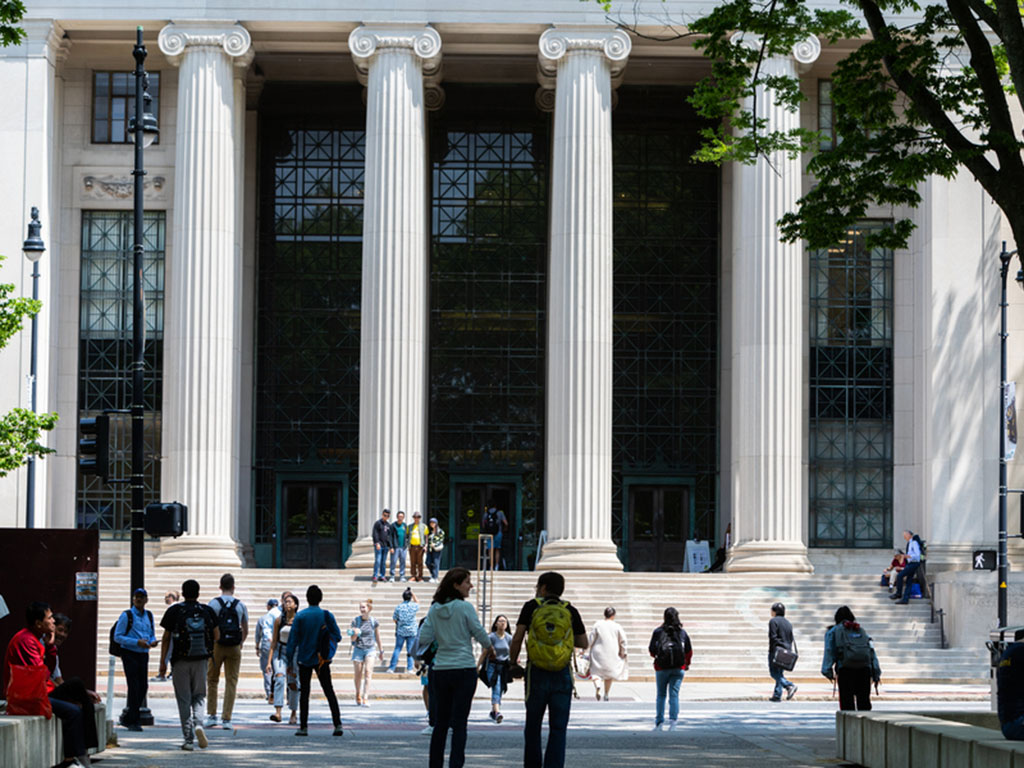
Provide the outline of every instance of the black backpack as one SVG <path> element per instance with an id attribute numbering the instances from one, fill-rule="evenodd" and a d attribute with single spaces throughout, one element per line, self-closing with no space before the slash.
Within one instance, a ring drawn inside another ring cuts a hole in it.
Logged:
<path id="1" fill-rule="evenodd" d="M 115 640 L 115 631 L 118 622 L 117 621 L 111 626 L 109 634 L 109 655 L 121 658 L 123 649 Z M 127 614 L 127 624 L 125 632 L 130 632 L 133 626 L 134 618 L 131 609 L 122 612 Z M 146 614 L 155 630 L 155 626 L 151 612 L 146 609 Z"/>
<path id="2" fill-rule="evenodd" d="M 672 632 L 663 628 L 658 641 L 655 658 L 655 662 L 660 669 L 678 669 L 682 667 L 685 659 L 681 633 Z"/>
<path id="3" fill-rule="evenodd" d="M 185 660 L 198 660 L 208 658 L 212 653 L 212 632 L 208 624 L 208 609 L 197 602 L 190 603 L 186 602 L 181 605 L 175 627 L 173 657 Z"/>
<path id="4" fill-rule="evenodd" d="M 849 622 L 845 622 L 836 628 L 835 643 L 838 666 L 843 669 L 851 670 L 872 668 L 872 654 L 871 639 L 858 623 L 848 627 Z"/>
<path id="5" fill-rule="evenodd" d="M 416 650 L 414 656 L 420 660 L 422 667 L 427 667 L 431 666 L 436 655 L 438 646 L 435 639 L 426 649 L 421 648 L 419 644 L 419 633 L 426 618 L 425 616 L 418 624 L 418 628 L 416 646 Z"/>
<path id="6" fill-rule="evenodd" d="M 220 632 L 218 643 L 223 646 L 233 646 L 240 645 L 242 641 L 242 632 L 239 615 L 236 607 L 239 601 L 235 598 L 227 601 L 223 598 L 219 598 L 221 605 L 220 611 L 217 615 L 217 626 Z"/>
<path id="7" fill-rule="evenodd" d="M 499 532 L 500 526 L 500 515 L 497 509 L 491 508 L 485 512 L 482 523 L 482 531 L 486 534 L 495 534 Z"/>

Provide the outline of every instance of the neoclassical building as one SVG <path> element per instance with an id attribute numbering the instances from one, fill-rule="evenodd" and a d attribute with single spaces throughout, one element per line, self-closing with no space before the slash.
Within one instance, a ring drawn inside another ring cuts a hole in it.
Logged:
<path id="1" fill-rule="evenodd" d="M 969 569 L 971 550 L 996 542 L 999 245 L 1004 236 L 998 209 L 969 178 L 928 181 L 910 248 L 896 253 L 864 247 L 864 233 L 907 211 L 879 210 L 826 252 L 779 242 L 776 222 L 810 184 L 801 158 L 769 157 L 749 166 L 717 168 L 692 161 L 703 123 L 686 98 L 710 66 L 685 39 L 657 41 L 619 27 L 596 5 L 563 0 L 537 4 L 397 1 L 387 8 L 313 0 L 296 9 L 236 1 L 192 8 L 159 3 L 127 13 L 96 1 L 51 0 L 30 4 L 25 44 L 0 50 L 0 160 L 7 171 L 0 185 L 0 279 L 31 293 L 31 266 L 19 256 L 31 206 L 39 206 L 47 251 L 41 263 L 39 401 L 62 417 L 34 481 L 38 526 L 100 528 L 107 558 L 121 557 L 128 520 L 127 489 L 76 474 L 77 418 L 128 404 L 131 342 L 132 155 L 126 123 L 134 105 L 133 48 L 136 25 L 143 25 L 160 140 L 146 151 L 146 418 L 148 498 L 187 504 L 189 533 L 151 545 L 157 564 L 330 568 L 368 566 L 370 527 L 383 508 L 437 518 L 450 535 L 449 563 L 473 561 L 483 506 L 501 507 L 510 524 L 503 555 L 513 569 L 539 564 L 566 569 L 680 570 L 688 538 L 729 545 L 727 568 L 735 571 L 832 572 L 883 560 L 905 527 L 924 533 L 935 568 Z M 774 128 L 801 125 L 831 133 L 830 73 L 840 51 L 811 38 L 764 66 L 800 77 L 806 100 L 799 115 L 776 107 L 770 90 L 759 94 L 759 110 Z M 1 351 L 0 408 L 27 405 L 28 334 Z M 0 481 L 0 523 L 24 526 L 27 480 L 23 470 Z M 675 0 L 640 7 L 640 27 L 657 14 L 696 15 L 706 3 Z M 115 473 L 127 474 L 128 424 L 113 419 Z M 1024 330 L 1019 295 L 1013 295 L 1011 334 Z"/>

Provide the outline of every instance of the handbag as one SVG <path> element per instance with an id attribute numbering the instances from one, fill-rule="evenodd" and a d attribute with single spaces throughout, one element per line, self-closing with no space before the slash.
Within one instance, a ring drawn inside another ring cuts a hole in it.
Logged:
<path id="1" fill-rule="evenodd" d="M 9 678 L 7 690 L 7 715 L 43 716 L 48 720 L 52 718 L 52 708 L 47 692 L 47 681 L 50 675 L 49 669 L 44 665 L 31 666 L 11 665 L 9 669 Z"/>
<path id="2" fill-rule="evenodd" d="M 772 663 L 786 671 L 792 671 L 795 667 L 797 661 L 799 657 L 795 649 L 795 641 L 793 650 L 786 649 L 780 646 L 776 647 L 773 656 Z"/>

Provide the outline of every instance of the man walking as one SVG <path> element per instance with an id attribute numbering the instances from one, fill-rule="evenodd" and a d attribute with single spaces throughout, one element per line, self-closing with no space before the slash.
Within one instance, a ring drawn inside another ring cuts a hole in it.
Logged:
<path id="1" fill-rule="evenodd" d="M 427 526 L 422 523 L 421 513 L 417 511 L 413 515 L 413 524 L 408 527 L 409 541 L 410 577 L 412 581 L 422 581 L 425 548 L 427 543 L 428 531 Z"/>
<path id="2" fill-rule="evenodd" d="M 127 685 L 127 705 L 122 717 L 122 724 L 130 731 L 143 731 L 140 720 L 140 711 L 148 690 L 148 669 L 149 649 L 156 646 L 155 627 L 151 612 L 145 609 L 149 597 L 145 589 L 137 588 L 133 595 L 131 608 L 123 612 L 117 622 L 114 632 L 114 641 L 120 645 L 122 663 Z"/>
<path id="3" fill-rule="evenodd" d="M 181 750 L 192 751 L 196 741 L 202 749 L 208 747 L 208 740 L 202 725 L 202 712 L 206 694 L 208 661 L 219 638 L 215 615 L 209 606 L 198 603 L 200 587 L 199 582 L 189 579 L 182 584 L 183 602 L 173 604 L 168 607 L 160 623 L 163 629 L 159 675 L 165 676 L 169 651 L 173 673 L 172 679 L 184 740 Z"/>
<path id="4" fill-rule="evenodd" d="M 791 700 L 797 691 L 797 686 L 784 677 L 784 668 L 776 662 L 775 654 L 778 649 L 789 651 L 794 650 L 794 640 L 792 626 L 789 620 L 785 618 L 785 606 L 781 602 L 777 602 L 771 606 L 771 616 L 768 629 L 769 646 L 768 651 L 768 661 L 770 675 L 775 682 L 774 691 L 769 700 L 775 702 L 781 701 L 782 691 L 786 689 L 786 699 Z"/>
<path id="5" fill-rule="evenodd" d="M 400 564 L 400 574 L 401 581 L 406 582 L 405 572 L 408 547 L 408 527 L 404 521 L 404 512 L 398 510 L 395 523 L 390 526 L 389 534 L 390 570 L 389 581 L 396 581 L 395 570 L 396 557 Z"/>
<path id="6" fill-rule="evenodd" d="M 390 548 L 390 510 L 385 508 L 381 511 L 381 516 L 374 524 L 372 530 L 372 538 L 374 546 L 374 560 L 373 583 L 385 580 L 387 559 Z"/>
<path id="7" fill-rule="evenodd" d="M 314 670 L 330 707 L 334 727 L 333 736 L 343 736 L 343 730 L 340 711 L 331 678 L 330 663 L 342 635 L 333 614 L 320 608 L 323 595 L 319 587 L 313 584 L 307 590 L 306 596 L 309 606 L 297 614 L 293 622 L 286 652 L 289 666 L 298 663 L 300 691 L 300 728 L 296 731 L 295 736 L 308 736 L 308 720 L 310 685 Z"/>
<path id="8" fill-rule="evenodd" d="M 215 614 L 219 637 L 214 643 L 212 660 L 208 668 L 208 681 L 209 697 L 207 703 L 207 727 L 215 727 L 217 723 L 217 701 L 220 672 L 222 664 L 225 671 L 225 684 L 221 723 L 223 729 L 232 730 L 231 720 L 239 675 L 243 645 L 247 637 L 249 616 L 245 604 L 234 597 L 235 583 L 233 575 L 227 572 L 220 579 L 221 595 L 210 602 L 209 606 Z"/>
<path id="9" fill-rule="evenodd" d="M 509 651 L 511 664 L 519 674 L 518 659 L 523 641 L 528 634 L 527 647 L 528 663 L 525 671 L 527 690 L 524 736 L 524 768 L 563 768 L 565 760 L 566 736 L 573 688 L 571 661 L 575 648 L 588 648 L 586 629 L 576 608 L 561 599 L 564 588 L 564 577 L 556 572 L 546 572 L 539 577 L 536 588 L 536 599 L 525 602 L 520 613 Z M 545 708 L 548 712 L 549 734 L 547 746 L 542 759 L 541 732 Z"/>
<path id="10" fill-rule="evenodd" d="M 257 621 L 255 633 L 256 652 L 260 664 L 260 668 L 263 672 L 264 688 L 268 703 L 273 704 L 273 677 L 272 672 L 268 672 L 274 623 L 281 614 L 277 599 L 272 598 L 267 601 L 267 612 Z"/>
<path id="11" fill-rule="evenodd" d="M 903 530 L 903 538 L 907 542 L 905 567 L 899 573 L 896 578 L 894 591 L 889 599 L 898 600 L 900 604 L 908 604 L 916 573 L 920 566 L 922 554 L 919 539 L 909 530 Z"/>

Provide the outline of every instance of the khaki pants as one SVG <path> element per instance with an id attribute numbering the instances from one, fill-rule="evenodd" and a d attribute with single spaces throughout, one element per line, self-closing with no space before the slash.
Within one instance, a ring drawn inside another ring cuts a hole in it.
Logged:
<path id="1" fill-rule="evenodd" d="M 236 692 L 242 655 L 242 646 L 225 646 L 215 643 L 213 656 L 210 661 L 207 673 L 207 686 L 208 690 L 207 711 L 208 715 L 216 715 L 217 709 L 218 686 L 221 666 L 225 668 L 225 683 L 223 707 L 221 717 L 221 721 L 231 721 Z"/>
<path id="2" fill-rule="evenodd" d="M 411 565 L 411 578 L 418 581 L 422 580 L 423 576 L 424 547 L 419 545 L 411 545 L 409 549 Z"/>

